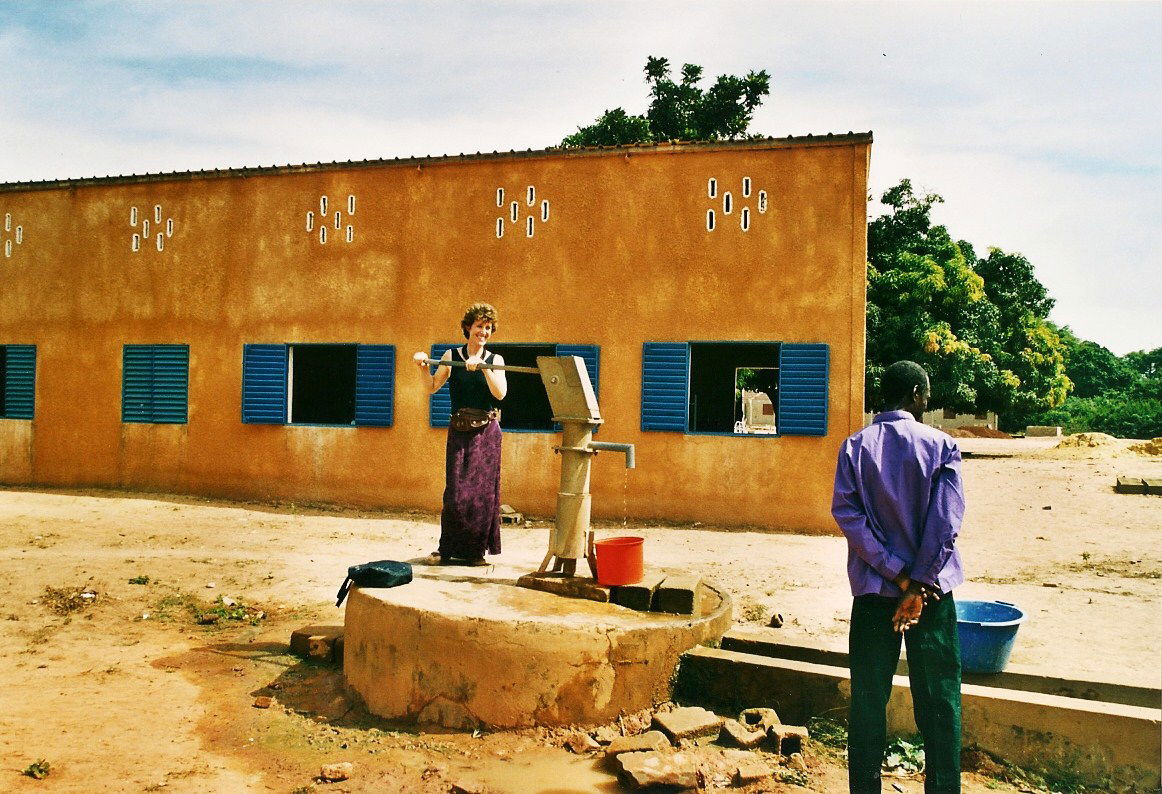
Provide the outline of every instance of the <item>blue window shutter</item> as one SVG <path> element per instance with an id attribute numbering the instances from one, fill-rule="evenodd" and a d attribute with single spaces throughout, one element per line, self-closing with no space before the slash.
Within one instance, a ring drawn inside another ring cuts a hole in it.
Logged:
<path id="1" fill-rule="evenodd" d="M 269 424 L 285 424 L 287 420 L 287 346 L 282 344 L 244 344 L 242 396 L 242 421 L 246 423 Z"/>
<path id="2" fill-rule="evenodd" d="M 152 409 L 150 421 L 158 423 L 186 423 L 188 418 L 188 375 L 189 349 L 188 345 L 153 345 L 152 349 L 151 384 Z"/>
<path id="3" fill-rule="evenodd" d="M 355 424 L 359 426 L 371 426 L 388 427 L 393 424 L 393 390 L 395 370 L 395 345 L 361 345 L 357 347 L 356 369 L 355 412 Z"/>
<path id="4" fill-rule="evenodd" d="M 432 427 L 448 427 L 450 423 L 451 407 L 449 386 L 446 382 L 439 390 L 430 396 L 429 412 L 430 416 L 430 423 Z M 432 345 L 430 359 L 440 359 L 445 351 L 461 346 L 460 343 L 442 343 Z"/>
<path id="5" fill-rule="evenodd" d="M 799 435 L 822 436 L 827 434 L 828 406 L 829 348 L 827 344 L 792 344 L 782 343 L 780 351 L 777 430 L 782 435 Z"/>
<path id="6" fill-rule="evenodd" d="M 121 422 L 151 422 L 153 410 L 152 389 L 152 373 L 153 351 L 151 345 L 133 345 L 125 344 L 123 348 L 123 380 Z"/>
<path id="7" fill-rule="evenodd" d="M 34 415 L 35 369 L 36 349 L 35 345 L 14 345 L 6 346 L 7 355 L 6 372 L 2 373 L 6 379 L 6 385 L 4 397 L 4 405 L 0 406 L 0 415 L 14 419 L 32 419 Z"/>
<path id="8" fill-rule="evenodd" d="M 686 432 L 688 419 L 688 394 L 689 348 L 687 343 L 672 343 L 646 342 L 643 347 L 642 401 L 641 430 Z"/>
<path id="9" fill-rule="evenodd" d="M 557 344 L 556 349 L 556 356 L 577 356 L 583 359 L 596 396 L 600 397 L 599 388 L 599 347 L 594 345 L 573 345 Z"/>

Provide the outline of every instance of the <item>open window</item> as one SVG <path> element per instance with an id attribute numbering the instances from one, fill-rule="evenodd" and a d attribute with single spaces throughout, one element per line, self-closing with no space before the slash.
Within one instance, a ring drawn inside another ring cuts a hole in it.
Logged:
<path id="1" fill-rule="evenodd" d="M 393 400 L 395 349 L 393 345 L 369 345 L 348 343 L 330 344 L 247 344 L 243 348 L 242 422 L 250 424 L 290 424 L 348 426 L 390 426 L 393 422 Z"/>
<path id="2" fill-rule="evenodd" d="M 755 432 L 775 433 L 774 407 L 778 400 L 778 375 L 779 345 L 774 343 L 731 342 L 690 342 L 690 356 L 688 430 L 692 432 L 720 433 Z"/>
<path id="3" fill-rule="evenodd" d="M 501 425 L 502 430 L 535 431 L 551 432 L 556 429 L 552 419 L 552 412 L 545 388 L 539 376 L 520 373 L 508 373 L 507 378 L 508 391 L 502 404 Z M 520 344 L 497 343 L 488 345 L 488 350 L 503 357 L 507 365 L 537 367 L 537 356 L 556 356 L 556 345 Z"/>
<path id="4" fill-rule="evenodd" d="M 648 342 L 643 345 L 642 430 L 741 435 L 826 435 L 828 391 L 829 347 L 824 344 L 793 344 L 772 342 Z"/>
<path id="5" fill-rule="evenodd" d="M 355 417 L 356 364 L 356 344 L 290 344 L 288 348 L 289 398 L 288 424 L 353 425 Z"/>

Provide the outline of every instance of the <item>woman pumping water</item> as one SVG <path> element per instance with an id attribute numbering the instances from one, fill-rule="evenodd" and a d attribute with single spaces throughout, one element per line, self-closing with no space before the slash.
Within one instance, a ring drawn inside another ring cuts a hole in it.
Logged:
<path id="1" fill-rule="evenodd" d="M 505 370 L 490 368 L 504 365 L 503 357 L 484 349 L 497 327 L 497 314 L 494 307 L 486 303 L 474 303 L 467 308 L 460 324 L 467 344 L 444 352 L 441 361 L 456 362 L 459 366 L 437 366 L 434 375 L 430 369 L 427 355 L 419 351 L 414 356 L 421 378 L 431 393 L 436 392 L 448 381 L 452 411 L 446 446 L 446 484 L 443 499 L 439 547 L 429 558 L 441 564 L 487 565 L 484 555 L 501 553 L 500 524 L 500 474 L 501 452 L 500 405 L 507 392 Z"/>

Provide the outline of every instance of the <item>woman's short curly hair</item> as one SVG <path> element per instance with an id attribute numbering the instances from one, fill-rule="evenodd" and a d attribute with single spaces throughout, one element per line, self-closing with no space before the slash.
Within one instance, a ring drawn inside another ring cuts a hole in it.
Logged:
<path id="1" fill-rule="evenodd" d="M 469 330 L 476 321 L 483 320 L 491 323 L 493 333 L 497 332 L 497 310 L 490 304 L 482 302 L 478 302 L 469 306 L 466 310 L 462 320 L 462 331 L 466 340 L 469 336 Z"/>

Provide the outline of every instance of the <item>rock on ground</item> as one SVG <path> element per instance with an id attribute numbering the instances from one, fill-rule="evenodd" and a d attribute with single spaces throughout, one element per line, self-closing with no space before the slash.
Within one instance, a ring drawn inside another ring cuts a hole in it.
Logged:
<path id="1" fill-rule="evenodd" d="M 577 754 L 583 754 L 601 749 L 601 745 L 594 739 L 587 734 L 578 732 L 572 735 L 566 740 L 565 745 L 573 752 Z"/>
<path id="2" fill-rule="evenodd" d="M 697 764 L 692 756 L 684 753 L 663 753 L 652 751 L 648 752 L 623 753 L 617 757 L 623 773 L 639 787 L 659 785 L 670 786 L 681 789 L 695 788 L 698 784 Z"/>
<path id="3" fill-rule="evenodd" d="M 483 784 L 475 781 L 467 780 L 463 780 L 452 783 L 449 790 L 451 794 L 486 794 L 486 789 Z"/>
<path id="4" fill-rule="evenodd" d="M 808 737 L 808 729 L 802 726 L 780 725 L 769 727 L 767 734 L 772 744 L 777 746 L 777 751 L 787 756 L 801 753 Z"/>
<path id="5" fill-rule="evenodd" d="M 741 761 L 735 768 L 732 777 L 732 781 L 735 786 L 745 786 L 771 777 L 773 773 L 771 768 L 765 763 L 758 759 Z"/>
<path id="6" fill-rule="evenodd" d="M 759 707 L 742 710 L 740 714 L 738 721 L 751 730 L 760 730 L 764 732 L 768 731 L 772 726 L 781 724 L 781 720 L 775 710 L 771 708 Z"/>
<path id="7" fill-rule="evenodd" d="M 740 722 L 732 719 L 726 719 L 723 723 L 719 739 L 720 743 L 730 746 L 735 746 L 748 749 L 758 746 L 767 736 L 765 730 L 751 730 Z"/>
<path id="8" fill-rule="evenodd" d="M 349 779 L 352 775 L 354 770 L 352 762 L 339 762 L 321 766 L 319 777 L 323 780 L 329 782 L 335 782 Z"/>
<path id="9" fill-rule="evenodd" d="M 691 739 L 703 736 L 716 735 L 720 730 L 723 720 L 712 712 L 700 707 L 680 707 L 666 713 L 659 713 L 654 715 L 653 722 L 654 726 L 659 728 L 673 740 Z"/>
<path id="10" fill-rule="evenodd" d="M 614 741 L 622 736 L 621 732 L 616 728 L 610 725 L 606 725 L 597 728 L 592 734 L 593 738 L 599 743 L 603 745 L 607 745 Z"/>
<path id="11" fill-rule="evenodd" d="M 670 743 L 666 736 L 660 731 L 647 731 L 649 732 L 632 736 L 620 737 L 612 741 L 606 749 L 606 755 L 614 756 L 629 752 L 654 751 L 669 748 Z"/>

